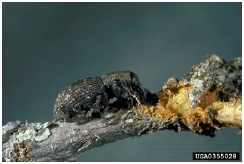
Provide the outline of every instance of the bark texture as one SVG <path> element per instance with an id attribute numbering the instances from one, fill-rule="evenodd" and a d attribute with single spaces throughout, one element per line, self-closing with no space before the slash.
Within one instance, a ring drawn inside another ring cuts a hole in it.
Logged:
<path id="1" fill-rule="evenodd" d="M 123 138 L 141 135 L 164 129 L 174 129 L 175 131 L 188 130 L 203 135 L 214 136 L 214 131 L 223 127 L 242 128 L 242 108 L 241 97 L 242 71 L 241 58 L 234 59 L 227 62 L 216 55 L 212 55 L 198 65 L 193 67 L 190 73 L 179 79 L 172 77 L 165 83 L 161 92 L 152 94 L 148 93 L 148 103 L 145 105 L 140 105 L 125 109 L 121 106 L 116 104 L 112 106 L 103 114 L 101 118 L 77 119 L 83 121 L 65 122 L 57 122 L 53 121 L 44 123 L 24 123 L 17 121 L 8 123 L 2 127 L 2 153 L 3 161 L 76 161 L 81 153 L 88 150 L 110 142 L 114 142 Z"/>

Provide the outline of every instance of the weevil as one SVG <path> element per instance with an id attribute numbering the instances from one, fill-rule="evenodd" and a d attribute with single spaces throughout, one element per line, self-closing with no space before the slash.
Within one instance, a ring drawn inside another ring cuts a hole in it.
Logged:
<path id="1" fill-rule="evenodd" d="M 87 117 L 99 116 L 102 112 L 104 108 L 110 104 L 110 100 L 114 98 L 121 99 L 129 99 L 136 100 L 137 104 L 146 103 L 147 99 L 147 90 L 143 88 L 143 87 L 139 80 L 138 76 L 134 73 L 130 71 L 116 71 L 118 72 L 113 72 L 105 74 L 101 77 L 92 77 L 83 79 L 76 82 L 72 84 L 62 91 L 58 96 L 55 102 L 54 107 L 54 116 L 55 120 L 62 120 L 62 119 L 75 117 L 78 114 L 83 114 Z"/>

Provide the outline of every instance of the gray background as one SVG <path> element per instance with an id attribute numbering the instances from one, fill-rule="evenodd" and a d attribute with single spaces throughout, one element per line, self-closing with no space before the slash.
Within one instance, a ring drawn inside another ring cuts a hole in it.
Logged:
<path id="1" fill-rule="evenodd" d="M 144 87 L 152 91 L 159 91 L 170 76 L 180 77 L 184 74 L 189 72 L 192 66 L 198 64 L 204 59 L 206 54 L 216 53 L 221 57 L 228 59 L 241 56 L 242 48 L 242 15 L 241 3 L 3 3 L 3 124 L 16 120 L 32 122 L 45 122 L 53 119 L 52 113 L 54 101 L 59 92 L 71 83 L 83 78 L 94 76 L 100 76 L 106 73 L 118 70 L 130 70 L 137 73 Z M 215 138 L 197 135 L 190 132 L 182 132 L 178 133 L 167 130 L 144 136 L 126 139 L 91 150 L 82 154 L 79 161 L 192 161 L 192 152 L 204 151 L 219 152 L 230 151 L 241 152 L 241 136 L 237 135 L 238 130 L 225 128 L 217 132 Z"/>

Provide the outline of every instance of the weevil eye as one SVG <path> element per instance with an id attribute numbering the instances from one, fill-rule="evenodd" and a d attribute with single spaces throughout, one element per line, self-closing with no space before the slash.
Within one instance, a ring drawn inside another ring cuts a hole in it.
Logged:
<path id="1" fill-rule="evenodd" d="M 61 110 L 64 110 L 65 109 L 65 105 L 61 104 L 60 107 Z"/>

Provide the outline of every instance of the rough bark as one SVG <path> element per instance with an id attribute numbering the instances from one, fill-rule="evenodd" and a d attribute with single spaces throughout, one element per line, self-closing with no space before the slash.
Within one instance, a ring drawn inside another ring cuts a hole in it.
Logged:
<path id="1" fill-rule="evenodd" d="M 141 135 L 164 129 L 173 129 L 177 131 L 183 130 L 187 130 L 204 135 L 214 136 L 214 131 L 223 127 L 242 128 L 242 107 L 240 93 L 241 95 L 242 71 L 241 58 L 237 58 L 227 62 L 215 55 L 209 57 L 198 65 L 193 67 L 190 73 L 185 75 L 179 80 L 173 77 L 166 82 L 161 92 L 153 94 L 148 94 L 148 103 L 145 105 L 141 105 L 126 109 L 116 105 L 112 107 L 103 114 L 101 118 L 92 118 L 81 121 L 69 122 L 60 122 L 34 123 L 10 122 L 3 126 L 2 139 L 2 151 L 3 161 L 76 161 L 80 153 L 107 143 L 116 141 L 123 138 Z"/>

